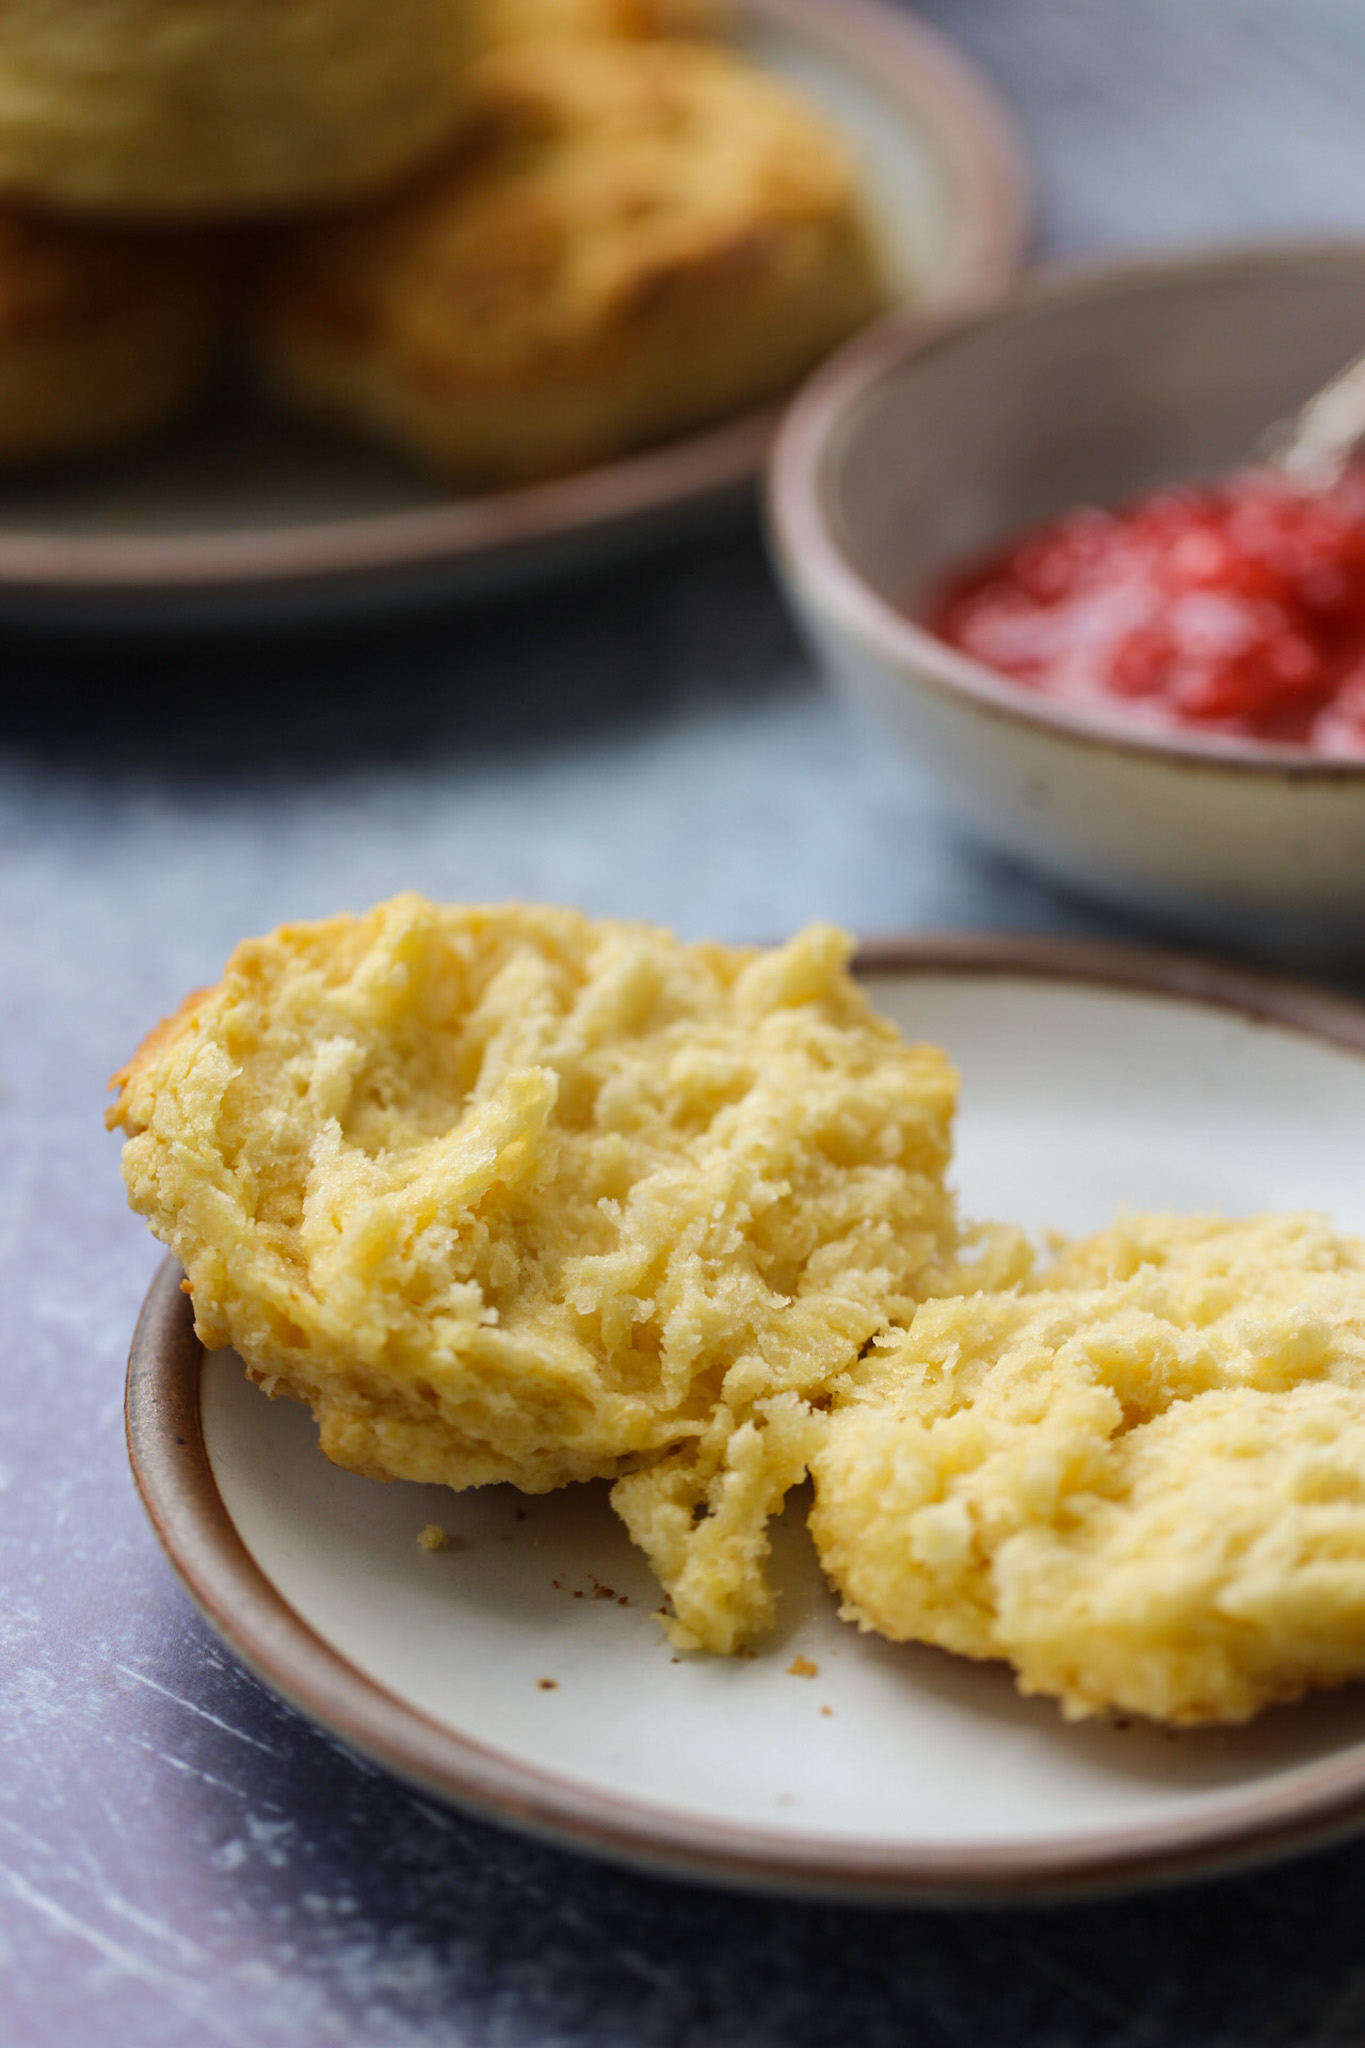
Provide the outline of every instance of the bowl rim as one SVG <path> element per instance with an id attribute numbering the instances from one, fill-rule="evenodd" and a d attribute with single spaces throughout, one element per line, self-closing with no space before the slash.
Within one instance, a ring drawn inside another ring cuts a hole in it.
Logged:
<path id="1" fill-rule="evenodd" d="M 909 362 L 935 358 L 985 329 L 1131 293 L 1210 277 L 1228 279 L 1267 271 L 1343 267 L 1365 269 L 1365 235 L 1259 238 L 1105 257 L 1066 257 L 1049 261 L 1005 294 L 911 321 L 895 310 L 846 344 L 804 384 L 784 416 L 765 474 L 762 506 L 770 551 L 790 594 L 817 610 L 875 660 L 941 697 L 963 699 L 979 714 L 1080 746 L 1139 756 L 1173 769 L 1254 773 L 1282 781 L 1339 783 L 1365 780 L 1365 756 L 1331 756 L 1297 745 L 1183 730 L 1168 732 L 1132 726 L 1120 715 L 1062 705 L 949 646 L 883 596 L 858 566 L 843 540 L 834 501 L 835 469 L 844 432 L 879 386 Z"/>

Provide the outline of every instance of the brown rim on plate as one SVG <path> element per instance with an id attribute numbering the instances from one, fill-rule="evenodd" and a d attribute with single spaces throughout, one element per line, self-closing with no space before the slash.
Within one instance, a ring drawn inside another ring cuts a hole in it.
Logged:
<path id="1" fill-rule="evenodd" d="M 131 1347 L 125 1409 L 130 1462 L 141 1497 L 166 1554 L 209 1622 L 252 1670 L 309 1718 L 409 1782 L 472 1812 L 576 1849 L 676 1876 L 753 1888 L 887 1902 L 1010 1903 L 1174 1882 L 1227 1866 L 1261 1861 L 1350 1833 L 1365 1825 L 1365 1746 L 1297 1770 L 1289 1787 L 1250 1790 L 1231 1813 L 1089 1835 L 944 1847 L 847 1842 L 709 1821 L 591 1789 L 464 1737 L 393 1695 L 332 1649 L 279 1595 L 238 1536 L 214 1481 L 200 1423 L 199 1374 L 202 1355 L 176 1263 L 168 1257 L 151 1285 Z M 1365 1058 L 1365 1007 L 1325 990 L 1182 956 L 1077 942 L 961 935 L 873 941 L 857 956 L 859 972 L 1039 978 L 1126 991 L 1230 1010 L 1259 1023 L 1296 1031 Z"/>
<path id="2" fill-rule="evenodd" d="M 1309 748 L 1188 730 L 1151 732 L 1098 709 L 1072 707 L 1027 688 L 936 637 L 865 578 L 842 543 L 834 473 L 841 436 L 882 382 L 905 362 L 929 359 L 988 323 L 1030 320 L 1072 300 L 1122 296 L 1200 272 L 1230 279 L 1270 267 L 1365 269 L 1365 238 L 1338 236 L 1320 239 L 1257 240 L 1152 256 L 1065 259 L 1049 264 L 995 304 L 938 309 L 917 323 L 895 310 L 843 346 L 807 383 L 786 412 L 771 455 L 765 492 L 768 533 L 792 589 L 809 588 L 815 605 L 881 662 L 894 668 L 914 667 L 917 687 L 966 700 L 978 711 L 1009 724 L 1038 727 L 1083 746 L 1146 754 L 1180 767 L 1249 769 L 1294 782 L 1354 780 L 1365 772 L 1359 757 L 1328 757 Z"/>
<path id="3" fill-rule="evenodd" d="M 209 534 L 92 535 L 0 530 L 0 591 L 138 593 L 265 585 L 425 567 L 523 547 L 663 513 L 684 503 L 735 491 L 757 478 L 775 433 L 782 407 L 773 404 L 676 441 L 565 478 L 411 510 Z M 742 12 L 762 27 L 788 31 L 892 85 L 907 115 L 931 138 L 954 195 L 960 229 L 951 260 L 925 300 L 932 307 L 969 301 L 1003 287 L 1021 260 L 1031 209 L 1031 186 L 1014 123 L 995 94 L 947 41 L 885 0 L 742 0 Z"/>

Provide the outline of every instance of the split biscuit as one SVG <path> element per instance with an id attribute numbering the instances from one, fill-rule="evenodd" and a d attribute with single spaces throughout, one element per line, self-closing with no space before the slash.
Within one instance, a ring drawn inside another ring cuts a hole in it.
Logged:
<path id="1" fill-rule="evenodd" d="M 0 192 L 88 213 L 148 217 L 220 215 L 313 205 L 360 195 L 398 177 L 444 144 L 460 117 L 464 71 L 476 48 L 475 0 L 195 0 L 6 0 L 0 11 Z"/>
<path id="2" fill-rule="evenodd" d="M 227 264 L 224 245 L 210 235 L 98 228 L 0 207 L 0 464 L 11 466 L 94 451 L 135 437 L 169 420 L 194 396 L 217 357 Z"/>
<path id="3" fill-rule="evenodd" d="M 1037 1290 L 929 1303 L 904 1330 L 884 1337 L 841 1387 L 814 1458 L 813 1535 L 848 1618 L 897 1640 L 935 1644 L 971 1657 L 1009 1659 L 1023 1691 L 1056 1696 L 1069 1719 L 1120 1709 L 1175 1723 L 1238 1722 L 1314 1687 L 1365 1677 L 1365 1241 L 1341 1237 L 1312 1215 L 1221 1220 L 1136 1215 L 1067 1252 Z"/>
<path id="4" fill-rule="evenodd" d="M 846 972 L 850 941 L 819 925 L 772 952 L 680 942 L 654 928 L 536 907 L 444 908 L 407 894 L 362 916 L 288 927 L 237 947 L 218 986 L 190 998 L 114 1079 L 128 1197 L 184 1265 L 203 1342 L 235 1346 L 260 1384 L 311 1404 L 326 1456 L 356 1472 L 467 1487 L 506 1480 L 532 1493 L 601 1475 L 618 1480 L 614 1501 L 672 1597 L 678 1643 L 728 1651 L 770 1618 L 764 1524 L 806 1469 L 812 1397 L 851 1365 L 870 1337 L 932 1292 L 960 1286 L 961 1235 L 944 1181 L 957 1082 L 938 1049 L 906 1045 Z"/>
<path id="5" fill-rule="evenodd" d="M 727 52 L 694 43 L 564 41 L 497 50 L 475 67 L 474 112 L 461 144 L 444 163 L 386 203 L 280 235 L 264 273 L 255 322 L 257 356 L 267 381 L 286 404 L 389 440 L 435 470 L 486 483 L 508 483 L 572 470 L 696 427 L 785 392 L 825 353 L 877 310 L 883 296 L 849 155 L 820 119 L 780 83 Z"/>

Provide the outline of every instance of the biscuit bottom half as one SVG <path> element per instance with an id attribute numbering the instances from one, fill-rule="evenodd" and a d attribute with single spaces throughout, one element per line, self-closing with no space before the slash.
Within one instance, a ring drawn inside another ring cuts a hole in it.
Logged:
<path id="1" fill-rule="evenodd" d="M 465 1487 L 503 1481 L 536 1493 L 581 1478 L 615 1479 L 614 1501 L 671 1595 L 676 1643 L 728 1652 L 770 1619 L 765 1523 L 807 1464 L 814 1401 L 892 1319 L 905 1324 L 925 1297 L 964 1285 L 959 1259 L 978 1257 L 977 1278 L 1009 1279 L 1022 1257 L 1009 1234 L 969 1250 L 944 1182 L 957 1080 L 937 1048 L 906 1045 L 846 972 L 850 941 L 818 925 L 772 952 L 678 942 L 662 930 L 532 907 L 450 908 L 408 894 L 363 916 L 289 927 L 237 947 L 218 986 L 189 999 L 115 1078 L 129 1198 L 184 1265 L 203 1342 L 235 1346 L 260 1384 L 311 1404 L 327 1456 L 358 1473 Z"/>
<path id="2" fill-rule="evenodd" d="M 876 1344 L 839 1389 L 814 1452 L 812 1534 L 849 1619 L 891 1637 L 1012 1663 L 1022 1691 L 1056 1696 L 1070 1719 L 1121 1709 L 1176 1723 L 1238 1722 L 1307 1690 L 1365 1676 L 1365 1242 L 1340 1237 L 1317 1216 L 1258 1217 L 1245 1222 L 1135 1215 L 1069 1250 L 1033 1290 L 931 1302 Z"/>

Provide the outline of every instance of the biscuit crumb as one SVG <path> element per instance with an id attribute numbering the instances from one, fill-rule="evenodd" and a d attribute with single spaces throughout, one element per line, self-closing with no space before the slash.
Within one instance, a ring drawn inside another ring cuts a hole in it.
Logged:
<path id="1" fill-rule="evenodd" d="M 558 1681 L 548 1677 L 542 1677 L 537 1680 L 537 1686 L 539 1690 L 548 1691 L 558 1689 Z"/>
<path id="2" fill-rule="evenodd" d="M 802 1655 L 797 1655 L 786 1668 L 787 1675 L 791 1675 L 803 1678 L 813 1678 L 819 1674 L 819 1668 L 818 1664 Z"/>
<path id="3" fill-rule="evenodd" d="M 416 1540 L 419 1546 L 427 1552 L 437 1552 L 450 1547 L 451 1540 L 448 1532 L 437 1524 L 429 1523 L 419 1533 Z"/>
<path id="4" fill-rule="evenodd" d="M 822 1717 L 830 1717 L 834 1714 L 832 1707 L 828 1705 L 822 1705 L 819 1710 Z"/>

